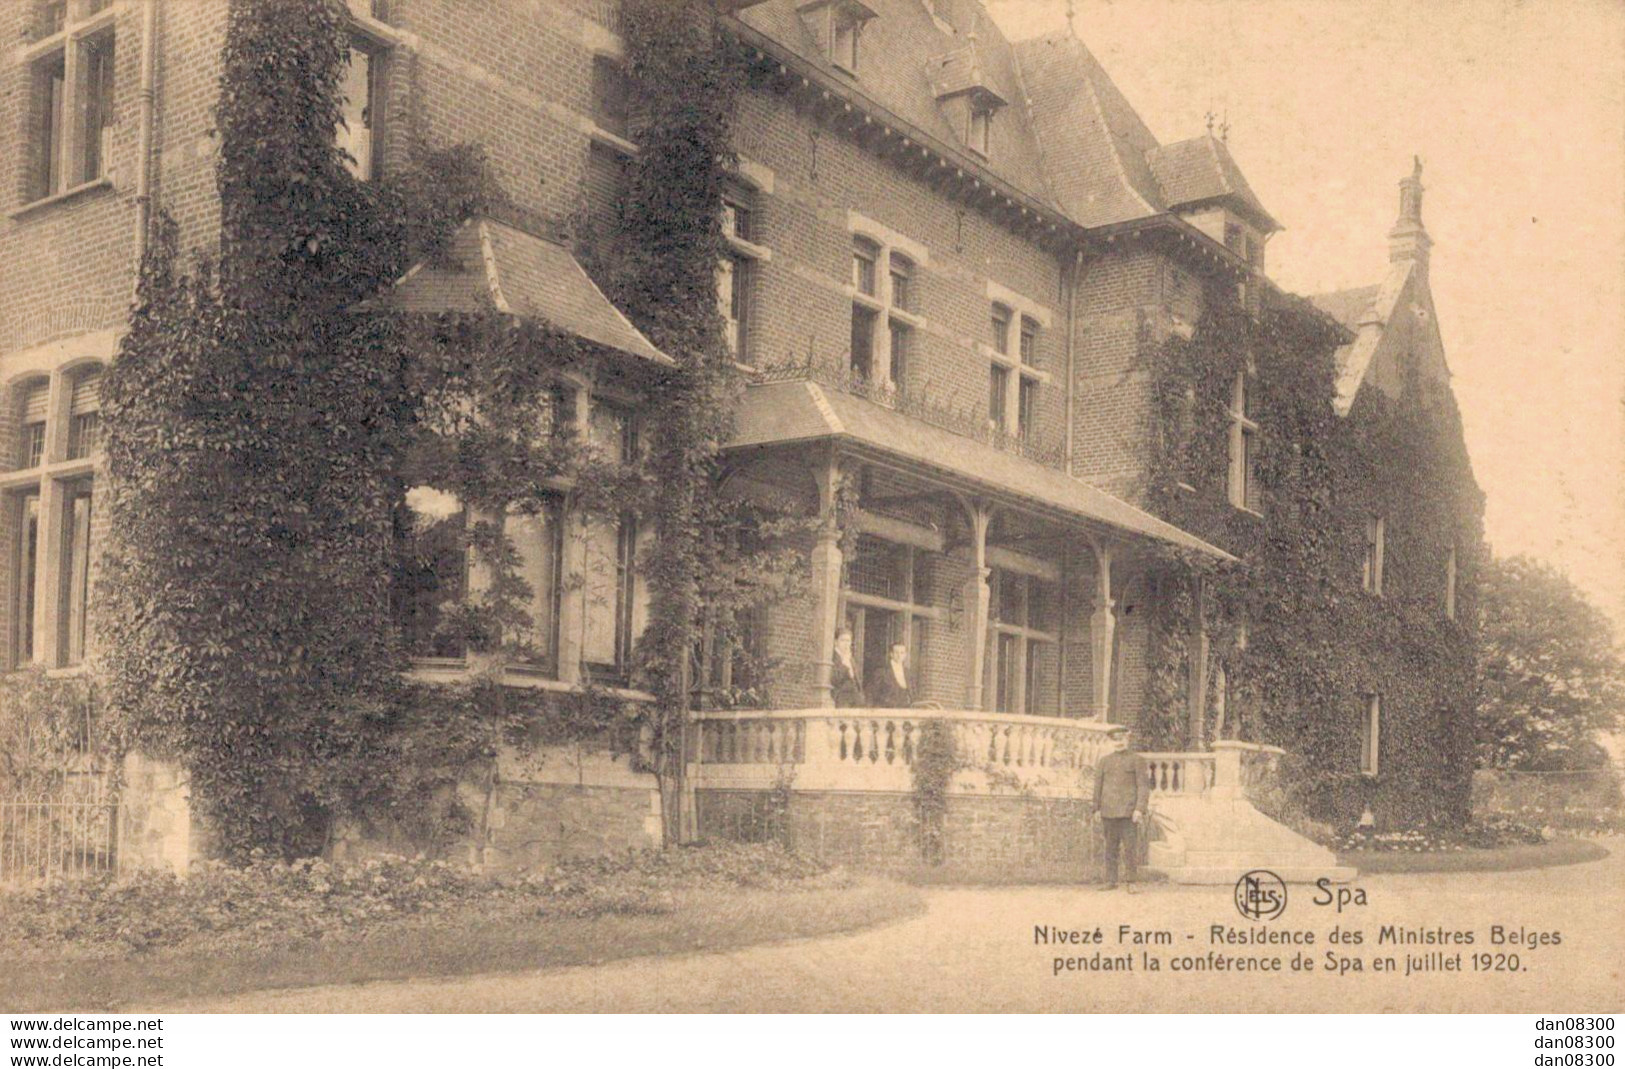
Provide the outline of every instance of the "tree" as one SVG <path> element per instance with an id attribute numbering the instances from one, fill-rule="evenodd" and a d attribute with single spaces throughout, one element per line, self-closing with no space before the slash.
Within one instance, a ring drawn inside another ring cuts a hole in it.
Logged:
<path id="1" fill-rule="evenodd" d="M 1482 630 L 1479 659 L 1481 692 L 1478 714 L 1478 761 L 1479 767 L 1531 771 L 1573 770 L 1605 767 L 1608 758 L 1595 736 L 1619 727 L 1621 702 L 1625 700 L 1625 666 L 1615 648 L 1610 622 L 1567 577 L 1550 565 L 1522 555 L 1491 562 L 1481 578 Z"/>

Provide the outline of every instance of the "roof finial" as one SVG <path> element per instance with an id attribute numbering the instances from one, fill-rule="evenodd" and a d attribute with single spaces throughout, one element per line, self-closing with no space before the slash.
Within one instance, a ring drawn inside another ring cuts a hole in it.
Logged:
<path id="1" fill-rule="evenodd" d="M 1206 129 L 1209 135 L 1212 135 L 1217 117 L 1210 108 L 1205 115 Z"/>
<path id="2" fill-rule="evenodd" d="M 1077 34 L 1075 24 L 1075 18 L 1076 14 L 1075 5 L 1075 0 L 1067 0 L 1066 9 L 1066 17 L 1069 34 L 1076 40 Z"/>
<path id="3" fill-rule="evenodd" d="M 1228 118 L 1227 108 L 1219 127 L 1219 137 L 1221 141 L 1227 144 L 1230 125 Z"/>
<path id="4" fill-rule="evenodd" d="M 1413 156 L 1413 171 L 1400 181 L 1400 202 L 1398 219 L 1389 234 L 1391 262 L 1412 261 L 1426 267 L 1430 242 L 1422 220 L 1422 205 L 1424 189 L 1421 179 L 1422 163 L 1419 156 Z"/>
<path id="5" fill-rule="evenodd" d="M 1413 171 L 1409 176 L 1401 181 L 1401 200 L 1399 218 L 1401 224 L 1408 224 L 1421 227 L 1422 196 L 1424 189 L 1421 182 L 1423 166 L 1418 154 L 1413 159 Z"/>

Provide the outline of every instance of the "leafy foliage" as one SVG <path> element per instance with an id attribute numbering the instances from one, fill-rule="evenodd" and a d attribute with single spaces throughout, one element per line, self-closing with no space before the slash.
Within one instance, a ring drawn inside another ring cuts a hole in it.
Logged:
<path id="1" fill-rule="evenodd" d="M 781 891 L 850 885 L 850 877 L 817 860 L 790 853 L 775 844 L 716 844 L 666 852 L 646 851 L 617 858 L 567 861 L 545 872 L 497 877 L 441 861 L 388 856 L 339 865 L 308 858 L 288 863 L 254 855 L 241 867 L 209 862 L 195 867 L 185 880 L 170 873 L 144 872 L 119 880 L 104 876 L 0 895 L 0 910 L 18 921 L 0 934 L 0 949 L 12 960 L 72 953 L 96 957 L 119 957 L 171 947 L 208 947 L 220 952 L 302 944 L 314 940 L 354 940 L 408 919 L 479 909 L 490 911 L 521 909 L 531 916 L 591 917 L 612 914 L 667 914 L 676 909 L 677 895 L 699 889 L 757 889 Z"/>
<path id="2" fill-rule="evenodd" d="M 928 864 L 937 865 L 943 863 L 945 848 L 944 839 L 948 792 L 955 774 L 968 765 L 958 749 L 953 724 L 939 719 L 928 719 L 921 722 L 911 770 L 914 803 L 919 831 L 922 856 Z"/>
<path id="3" fill-rule="evenodd" d="M 1481 595 L 1484 620 L 1479 654 L 1481 690 L 1477 714 L 1478 767 L 1540 772 L 1606 768 L 1609 759 L 1595 736 L 1618 728 L 1625 697 L 1625 670 L 1607 618 L 1569 579 L 1551 565 L 1523 556 L 1491 561 L 1481 577 Z"/>
<path id="4" fill-rule="evenodd" d="M 1481 552 L 1482 497 L 1473 481 L 1450 394 L 1412 375 L 1402 396 L 1393 400 L 1372 387 L 1362 391 L 1347 417 L 1333 411 L 1336 334 L 1296 304 L 1277 303 L 1256 320 L 1213 300 L 1191 339 L 1170 337 L 1153 360 L 1152 471 L 1147 496 L 1154 511 L 1237 555 L 1242 563 L 1212 577 L 1207 609 L 1213 656 L 1231 682 L 1225 723 L 1220 725 L 1210 696 L 1206 733 L 1280 744 L 1303 758 L 1292 792 L 1313 816 L 1350 822 L 1370 803 L 1385 823 L 1465 816 L 1470 772 L 1478 559 Z M 1174 590 L 1153 622 L 1150 704 L 1145 727 L 1154 744 L 1176 745 L 1185 717 L 1189 595 Z M 1226 493 L 1234 382 L 1246 370 L 1252 418 L 1261 428 L 1254 466 L 1259 495 L 1252 509 L 1232 507 Z M 1376 780 L 1358 774 L 1363 696 L 1382 695 L 1382 775 Z M 1366 520 L 1386 516 L 1385 584 L 1381 596 L 1361 589 Z M 1453 545 L 1459 562 L 1456 619 L 1444 615 L 1445 560 Z"/>
<path id="5" fill-rule="evenodd" d="M 216 118 L 222 141 L 217 177 L 222 213 L 218 266 L 181 274 L 174 225 L 161 221 L 143 270 L 137 310 L 105 387 L 113 537 L 98 603 L 108 702 L 118 742 L 179 759 L 190 772 L 199 809 L 234 855 L 258 846 L 286 856 L 320 850 L 334 815 L 381 796 L 414 796 L 447 770 L 484 755 L 508 728 L 501 710 L 481 718 L 483 730 L 452 716 L 439 748 L 403 746 L 397 732 L 417 724 L 424 695 L 403 686 L 392 586 L 395 513 L 408 479 L 426 465 L 482 505 L 503 497 L 481 473 L 496 470 L 511 485 L 563 465 L 552 453 L 527 467 L 500 447 L 530 409 L 524 375 L 537 349 L 562 349 L 554 365 L 576 354 L 543 326 L 498 336 L 487 324 L 402 322 L 364 299 L 415 257 L 433 254 L 460 216 L 494 202 L 478 150 L 423 151 L 395 184 L 357 182 L 331 138 L 348 32 L 339 7 L 319 0 L 269 0 L 231 7 Z M 493 349 L 503 370 L 488 371 L 447 355 L 455 341 Z M 462 425 L 461 440 L 447 447 L 448 412 L 476 411 L 490 422 Z M 427 772 L 397 763 L 414 749 L 442 757 Z M 504 607 L 498 604 L 478 624 L 495 633 Z"/>
<path id="6" fill-rule="evenodd" d="M 715 271 L 724 249 L 721 221 L 724 180 L 733 161 L 730 135 L 742 67 L 717 30 L 714 8 L 703 0 L 628 0 L 622 8 L 627 70 L 641 105 L 632 133 L 642 149 L 633 164 L 615 230 L 587 254 L 595 273 L 614 303 L 678 365 L 663 384 L 654 413 L 648 471 L 660 492 L 652 504 L 656 551 L 646 561 L 652 613 L 638 652 L 640 673 L 655 697 L 652 736 L 655 769 L 662 782 L 667 841 L 680 839 L 678 792 L 694 678 L 692 655 L 707 625 L 726 628 L 775 571 L 771 560 L 752 565 L 739 551 L 748 525 L 720 491 L 718 457 L 733 428 L 733 413 L 742 383 L 733 366 L 715 296 Z"/>
<path id="7" fill-rule="evenodd" d="M 718 459 L 740 383 L 724 343 L 713 291 L 736 64 L 719 42 L 709 5 L 641 0 L 625 12 L 632 75 L 652 87 L 637 135 L 644 144 L 618 224 L 590 260 L 605 289 L 678 365 L 667 373 L 627 372 L 596 347 L 547 324 L 493 314 L 394 314 L 374 295 L 415 261 L 445 262 L 453 229 L 469 215 L 517 211 L 489 179 L 478 147 L 414 145 L 410 161 L 380 181 L 357 182 L 333 140 L 348 32 L 340 6 L 321 0 L 267 0 L 231 6 L 217 114 L 221 224 L 218 259 L 183 274 L 173 225 L 161 223 L 143 269 L 138 308 L 106 387 L 113 530 L 99 603 L 109 702 L 119 743 L 178 758 L 189 770 L 200 810 L 228 851 L 298 856 L 321 848 L 337 815 L 379 819 L 440 839 L 465 827 L 454 785 L 485 768 L 501 746 L 598 735 L 631 749 L 645 728 L 674 816 L 684 726 L 694 687 L 691 657 L 703 628 L 736 647 L 739 616 L 788 591 L 799 520 L 718 494 Z M 657 695 L 651 710 L 589 685 L 573 696 L 500 687 L 504 665 L 538 663 L 547 653 L 508 518 L 566 511 L 576 517 L 633 515 L 658 535 L 643 559 L 653 603 L 633 678 Z M 423 534 L 475 565 L 485 582 L 439 614 L 436 638 L 470 654 L 482 669 L 465 687 L 408 687 L 402 626 L 411 609 L 434 597 Z M 575 431 L 557 405 L 560 379 L 614 375 L 653 399 L 649 455 L 612 459 Z M 473 519 L 419 531 L 409 518 L 409 493 L 422 489 L 453 501 Z"/>
<path id="8" fill-rule="evenodd" d="M 38 798 L 58 795 L 69 772 L 96 752 L 97 703 L 94 683 L 87 677 L 51 678 L 42 668 L 0 674 L 0 798 Z"/>

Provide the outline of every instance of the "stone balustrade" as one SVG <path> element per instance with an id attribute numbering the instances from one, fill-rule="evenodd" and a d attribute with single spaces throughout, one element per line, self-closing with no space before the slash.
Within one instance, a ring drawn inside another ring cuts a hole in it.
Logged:
<path id="1" fill-rule="evenodd" d="M 1085 774 L 1107 750 L 1106 734 L 1112 725 L 1096 721 L 957 710 L 917 709 L 812 709 L 767 711 L 707 712 L 698 714 L 695 785 L 702 789 L 770 789 L 782 785 L 802 790 L 904 792 L 913 790 L 912 771 L 926 724 L 938 722 L 950 725 L 961 769 L 955 774 L 949 790 L 964 794 L 1027 793 L 1047 797 L 1086 797 L 1090 788 Z"/>
<path id="2" fill-rule="evenodd" d="M 1215 754 L 1202 752 L 1160 752 L 1140 754 L 1148 766 L 1153 796 L 1200 796 L 1209 791 L 1216 782 Z"/>

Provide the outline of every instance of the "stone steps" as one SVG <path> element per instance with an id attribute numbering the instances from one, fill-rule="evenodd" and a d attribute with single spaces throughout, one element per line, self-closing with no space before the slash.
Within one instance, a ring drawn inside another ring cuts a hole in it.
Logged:
<path id="1" fill-rule="evenodd" d="M 1312 883 L 1325 877 L 1335 883 L 1347 882 L 1357 874 L 1354 869 L 1340 865 L 1334 853 L 1260 813 L 1243 799 L 1230 797 L 1190 796 L 1160 801 L 1153 808 L 1163 837 L 1149 845 L 1148 867 L 1167 876 L 1170 882 L 1185 884 L 1234 884 L 1244 873 L 1258 869 L 1267 870 L 1288 883 Z"/>

